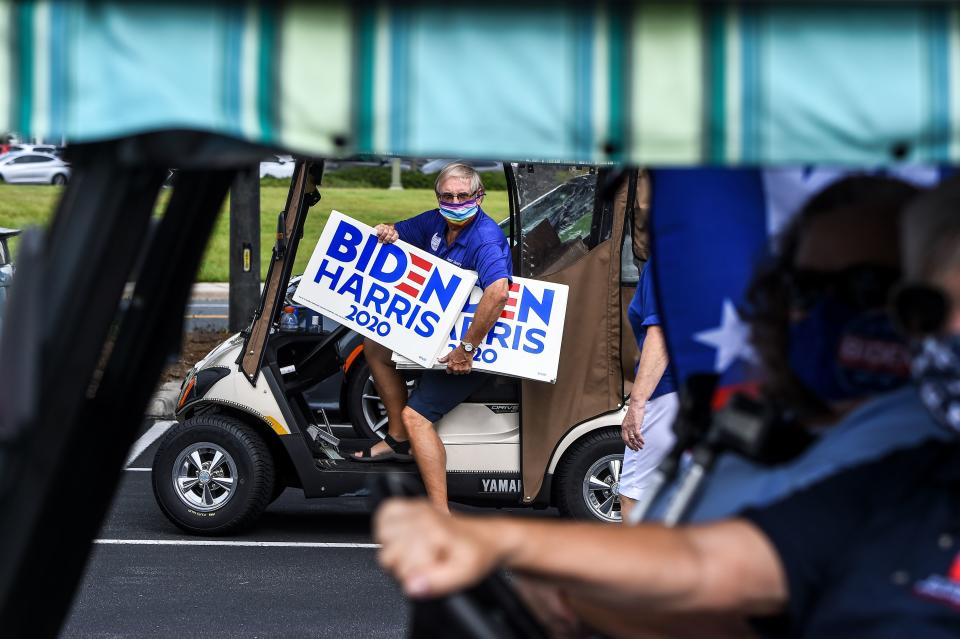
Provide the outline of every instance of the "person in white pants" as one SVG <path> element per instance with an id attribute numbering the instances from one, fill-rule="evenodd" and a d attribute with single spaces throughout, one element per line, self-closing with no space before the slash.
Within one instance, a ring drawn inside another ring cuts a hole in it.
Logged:
<path id="1" fill-rule="evenodd" d="M 668 365 L 667 349 L 657 310 L 651 267 L 649 261 L 642 271 L 636 293 L 628 308 L 628 315 L 640 352 L 640 357 L 626 415 L 621 428 L 622 437 L 626 446 L 619 485 L 622 521 L 627 522 L 630 512 L 649 485 L 653 472 L 674 446 L 675 436 L 672 428 L 679 406 L 676 384 Z"/>

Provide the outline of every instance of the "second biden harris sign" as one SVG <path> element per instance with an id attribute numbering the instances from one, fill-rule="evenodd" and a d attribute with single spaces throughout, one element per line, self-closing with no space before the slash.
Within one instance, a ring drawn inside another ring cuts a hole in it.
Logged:
<path id="1" fill-rule="evenodd" d="M 448 339 L 450 328 L 462 309 L 477 279 L 474 272 L 461 269 L 402 241 L 391 244 L 380 244 L 372 228 L 337 211 L 332 211 L 294 295 L 295 301 L 330 317 L 423 366 L 431 365 Z"/>
<path id="2" fill-rule="evenodd" d="M 568 286 L 514 276 L 504 310 L 484 339 L 475 348 L 473 358 L 473 370 L 482 371 L 555 383 L 557 375 L 568 293 Z M 465 339 L 484 291 L 475 286 L 468 301 L 448 334 L 449 340 L 440 355 L 445 355 L 456 347 Z M 399 368 L 411 368 L 411 364 L 394 354 L 393 358 Z M 444 364 L 435 364 L 433 368 L 445 368 Z"/>

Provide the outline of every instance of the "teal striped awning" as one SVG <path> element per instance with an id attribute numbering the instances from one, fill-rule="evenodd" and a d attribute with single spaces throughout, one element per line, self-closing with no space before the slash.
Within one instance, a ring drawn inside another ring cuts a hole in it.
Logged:
<path id="1" fill-rule="evenodd" d="M 373 154 L 675 164 L 744 164 L 952 162 L 960 161 L 960 20 L 953 4 L 720 4 L 624 2 L 568 3 L 395 4 L 370 2 L 286 3 L 56 1 L 0 2 L 0 128 L 26 135 L 82 142 L 152 131 L 195 128 L 314 155 Z"/>

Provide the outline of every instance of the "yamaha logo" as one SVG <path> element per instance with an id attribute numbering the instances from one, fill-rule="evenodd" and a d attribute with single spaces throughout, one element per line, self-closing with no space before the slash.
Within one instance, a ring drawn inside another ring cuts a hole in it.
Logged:
<path id="1" fill-rule="evenodd" d="M 492 479 L 480 479 L 481 485 L 481 492 L 486 493 L 521 493 L 521 480 L 516 478 L 512 479 Z"/>

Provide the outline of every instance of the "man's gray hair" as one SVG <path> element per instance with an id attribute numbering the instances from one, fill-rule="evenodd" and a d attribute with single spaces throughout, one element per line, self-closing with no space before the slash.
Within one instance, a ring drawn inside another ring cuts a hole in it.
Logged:
<path id="1" fill-rule="evenodd" d="M 470 178 L 470 192 L 474 193 L 482 189 L 483 185 L 479 174 L 473 167 L 463 162 L 454 162 L 445 166 L 439 173 L 435 182 L 435 192 L 440 193 L 440 184 L 449 177 L 466 178 Z"/>
<path id="2" fill-rule="evenodd" d="M 905 276 L 908 280 L 929 282 L 948 270 L 960 268 L 960 179 L 952 178 L 934 189 L 921 195 L 907 206 L 901 219 L 902 243 Z"/>

